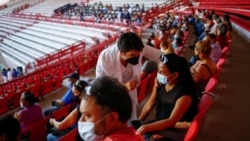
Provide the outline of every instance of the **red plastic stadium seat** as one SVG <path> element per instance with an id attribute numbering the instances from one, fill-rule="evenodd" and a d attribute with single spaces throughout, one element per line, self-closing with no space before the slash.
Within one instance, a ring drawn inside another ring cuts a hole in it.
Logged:
<path id="1" fill-rule="evenodd" d="M 59 76 L 55 78 L 55 89 L 57 89 L 61 87 L 62 87 L 63 78 L 62 78 Z"/>
<path id="2" fill-rule="evenodd" d="M 216 78 L 212 77 L 211 77 L 208 82 L 206 86 L 204 91 L 208 92 L 212 92 L 216 86 L 218 82 L 218 80 Z"/>
<path id="3" fill-rule="evenodd" d="M 9 110 L 8 106 L 9 102 L 9 97 L 5 96 L 0 96 L 0 115 L 5 113 Z"/>
<path id="4" fill-rule="evenodd" d="M 214 73 L 212 77 L 216 79 L 218 79 L 219 76 L 222 70 L 222 68 L 217 68 L 217 72 L 215 74 Z"/>
<path id="5" fill-rule="evenodd" d="M 213 100 L 214 94 L 213 94 L 210 92 L 203 92 L 203 94 L 198 105 L 198 112 L 197 116 L 199 114 L 204 115 L 205 113 L 209 108 L 212 104 Z M 203 117 L 202 115 L 201 118 Z"/>
<path id="6" fill-rule="evenodd" d="M 150 76 L 148 76 L 146 77 L 140 81 L 140 86 L 138 88 L 138 102 L 141 102 L 145 97 L 146 91 Z"/>
<path id="7" fill-rule="evenodd" d="M 52 78 L 48 80 L 43 82 L 42 85 L 42 95 L 45 95 L 53 91 L 54 85 L 54 81 Z"/>
<path id="8" fill-rule="evenodd" d="M 25 91 L 26 90 L 26 86 L 23 82 L 22 84 L 19 84 L 16 89 L 18 91 Z"/>
<path id="9" fill-rule="evenodd" d="M 222 68 L 225 63 L 225 58 L 220 58 L 217 63 L 217 65 L 216 63 L 217 68 Z"/>
<path id="10" fill-rule="evenodd" d="M 15 93 L 12 97 L 12 107 L 10 107 L 14 109 L 20 106 L 20 99 L 23 92 L 24 91 L 22 91 Z"/>
<path id="11" fill-rule="evenodd" d="M 149 74 L 149 80 L 147 88 L 147 92 L 151 92 L 153 88 L 155 81 L 156 76 L 158 71 L 157 70 Z"/>
<path id="12" fill-rule="evenodd" d="M 13 88 L 6 88 L 8 89 L 5 94 L 10 98 L 14 97 L 13 96 L 16 92 L 17 91 Z"/>
<path id="13" fill-rule="evenodd" d="M 27 90 L 33 93 L 36 98 L 38 98 L 40 95 L 40 85 L 38 84 L 35 84 L 31 85 L 31 86 L 27 88 Z"/>
<path id="14" fill-rule="evenodd" d="M 197 136 L 199 129 L 200 124 L 199 120 L 195 118 L 191 123 L 190 127 L 188 129 L 186 134 L 184 138 L 184 141 L 194 141 L 196 136 Z"/>
<path id="15" fill-rule="evenodd" d="M 73 104 L 69 104 L 65 106 L 64 106 L 57 110 L 52 113 L 52 117 L 56 119 L 56 120 L 60 120 L 66 117 L 67 117 L 67 116 L 70 112 L 72 105 Z"/>
<path id="16" fill-rule="evenodd" d="M 71 141 L 75 140 L 77 132 L 79 131 L 77 129 L 79 128 L 76 128 L 74 129 L 59 139 L 57 140 L 60 141 L 70 141 L 73 140 Z"/>
<path id="17" fill-rule="evenodd" d="M 46 125 L 49 119 L 49 117 L 48 117 L 46 118 L 45 118 L 35 123 L 34 123 L 27 128 L 27 134 L 29 137 L 30 141 L 45 141 L 46 139 Z"/>
<path id="18" fill-rule="evenodd" d="M 198 108 L 198 113 L 195 117 L 191 123 L 191 124 L 184 138 L 184 141 L 194 141 L 196 136 L 197 136 L 198 133 L 201 120 L 204 116 L 206 112 L 212 104 L 214 95 L 213 94 L 208 92 L 204 92 L 202 97 L 199 103 Z"/>
<path id="19" fill-rule="evenodd" d="M 226 58 L 228 54 L 229 48 L 228 46 L 224 47 L 222 50 L 222 54 L 221 58 Z"/>

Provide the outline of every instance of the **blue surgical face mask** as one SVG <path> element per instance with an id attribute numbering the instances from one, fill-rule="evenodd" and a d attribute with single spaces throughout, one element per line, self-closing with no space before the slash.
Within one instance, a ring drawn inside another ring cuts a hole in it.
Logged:
<path id="1" fill-rule="evenodd" d="M 172 46 L 173 48 L 177 48 L 177 44 L 176 43 L 172 43 Z"/>
<path id="2" fill-rule="evenodd" d="M 160 84 L 168 84 L 168 77 L 163 75 L 159 73 L 157 73 L 157 79 Z"/>
<path id="3" fill-rule="evenodd" d="M 180 35 L 176 34 L 172 37 L 175 39 L 179 38 L 179 36 Z"/>

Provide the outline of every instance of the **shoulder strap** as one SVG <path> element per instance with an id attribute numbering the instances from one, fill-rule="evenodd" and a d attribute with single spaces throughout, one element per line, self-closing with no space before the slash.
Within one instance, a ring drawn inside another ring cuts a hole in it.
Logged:
<path id="1" fill-rule="evenodd" d="M 211 70 L 207 64 L 200 64 L 203 65 L 205 67 L 206 67 L 210 74 L 211 77 L 212 75 L 213 74 Z"/>

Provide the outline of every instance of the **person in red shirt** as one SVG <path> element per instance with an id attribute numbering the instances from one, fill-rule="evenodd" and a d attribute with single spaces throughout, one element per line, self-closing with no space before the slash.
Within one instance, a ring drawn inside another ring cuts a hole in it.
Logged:
<path id="1" fill-rule="evenodd" d="M 78 134 L 82 140 L 87 141 L 121 141 L 119 140 L 126 141 L 144 141 L 143 137 L 136 132 L 133 127 L 129 127 L 126 122 L 130 119 L 132 111 L 132 102 L 128 92 L 127 88 L 120 83 L 117 79 L 110 77 L 105 76 L 103 77 L 99 77 L 92 82 L 89 87 L 86 88 L 85 97 L 81 102 L 80 111 L 82 115 L 78 122 Z"/>

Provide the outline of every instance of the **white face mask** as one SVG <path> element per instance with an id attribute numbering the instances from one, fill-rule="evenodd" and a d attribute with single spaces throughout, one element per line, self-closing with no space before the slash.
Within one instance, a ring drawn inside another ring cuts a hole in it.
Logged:
<path id="1" fill-rule="evenodd" d="M 24 108 L 24 106 L 22 102 L 20 102 L 20 107 L 23 108 Z"/>
<path id="2" fill-rule="evenodd" d="M 91 122 L 86 122 L 78 121 L 78 131 L 81 138 L 85 141 L 98 141 L 102 139 L 103 139 L 103 135 L 99 135 L 99 136 L 95 134 L 94 127 L 95 127 L 95 123 Z M 104 116 L 104 117 L 97 121 L 96 124 L 105 118 L 107 116 Z"/>
<path id="3" fill-rule="evenodd" d="M 163 75 L 159 73 L 157 73 L 157 79 L 159 83 L 163 84 L 167 84 L 168 83 L 168 79 L 167 81 L 168 77 Z"/>
<path id="4" fill-rule="evenodd" d="M 85 141 L 92 141 L 96 140 L 97 136 L 98 137 L 94 132 L 94 123 L 92 122 L 83 122 L 79 121 L 78 124 L 78 131 L 81 138 Z"/>

